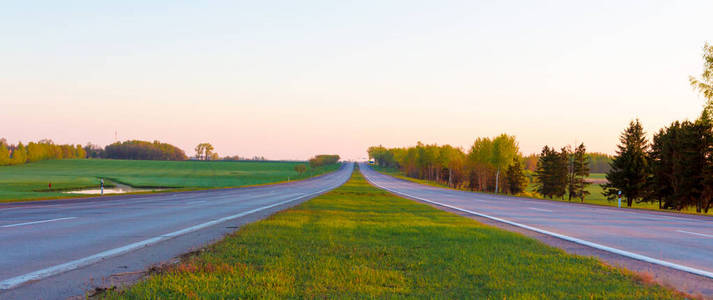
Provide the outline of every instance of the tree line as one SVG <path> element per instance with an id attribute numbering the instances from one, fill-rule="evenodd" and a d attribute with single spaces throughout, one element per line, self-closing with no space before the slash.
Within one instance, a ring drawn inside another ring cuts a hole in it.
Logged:
<path id="1" fill-rule="evenodd" d="M 187 159 L 185 152 L 176 146 L 158 141 L 151 142 L 136 140 L 128 140 L 123 142 L 116 142 L 103 147 L 90 143 L 84 146 L 85 153 L 87 158 L 100 159 L 124 159 L 147 160 L 183 160 Z"/>
<path id="2" fill-rule="evenodd" d="M 339 161 L 340 157 L 339 155 L 317 155 L 308 160 L 311 169 L 331 164 L 335 164 Z M 307 166 L 304 164 L 298 164 L 294 166 L 294 170 L 301 176 L 308 170 Z"/>
<path id="3" fill-rule="evenodd" d="M 570 147 L 564 147 L 560 152 L 545 145 L 541 154 L 523 157 L 519 152 L 519 146 L 514 136 L 502 134 L 493 138 L 485 137 L 477 138 L 466 153 L 462 148 L 446 145 L 440 146 L 435 144 L 429 145 L 418 142 L 416 146 L 399 148 L 386 148 L 382 146 L 370 147 L 367 152 L 376 165 L 382 168 L 396 168 L 409 177 L 434 181 L 454 188 L 485 192 L 505 192 L 516 195 L 524 193 L 529 182 L 525 167 L 528 157 L 536 157 L 533 179 L 538 193 L 549 198 L 557 197 L 582 200 L 590 193 L 585 189 L 589 183 L 585 181 L 589 174 L 591 160 L 583 143 L 572 151 Z"/>
<path id="4" fill-rule="evenodd" d="M 221 160 L 228 161 L 267 161 L 268 159 L 263 156 L 258 156 L 258 155 L 251 157 L 243 157 L 238 155 L 234 155 L 232 156 L 225 156 L 220 158 Z"/>
<path id="5" fill-rule="evenodd" d="M 159 160 L 184 160 L 188 158 L 183 150 L 173 145 L 156 141 L 151 142 L 136 140 L 131 140 L 113 143 L 104 147 L 89 142 L 85 146 L 77 145 L 63 145 L 55 144 L 51 139 L 44 139 L 37 142 L 31 142 L 25 145 L 21 142 L 16 145 L 9 144 L 5 138 L 0 138 L 0 166 L 21 164 L 43 160 L 64 159 L 80 159 L 84 158 L 99 159 Z M 201 143 L 195 147 L 196 154 L 195 158 L 201 160 L 214 160 L 237 161 L 247 160 L 254 161 L 266 161 L 265 156 L 241 157 L 236 155 L 232 156 L 220 157 L 214 150 L 213 146 L 209 143 Z M 317 158 L 316 164 L 326 164 L 338 161 L 340 156 L 326 156 Z"/>
<path id="6" fill-rule="evenodd" d="M 128 140 L 130 141 L 116 142 L 105 147 L 103 155 L 103 158 L 118 159 L 145 160 L 170 160 L 174 161 L 185 160 L 187 159 L 185 152 L 179 148 L 170 144 L 164 143 L 157 141 L 151 142 L 136 140 Z"/>
<path id="7" fill-rule="evenodd" d="M 25 146 L 21 141 L 16 145 L 12 145 L 7 143 L 6 139 L 0 137 L 0 166 L 26 164 L 24 163 L 55 159 L 73 159 L 86 157 L 86 152 L 81 145 L 68 145 L 70 144 L 61 145 L 55 144 L 52 140 L 44 139 L 37 142 L 30 142 Z"/>
<path id="8" fill-rule="evenodd" d="M 0 137 L 0 166 L 24 164 L 44 160 L 97 158 L 118 159 L 153 160 L 183 160 L 188 159 L 182 150 L 175 146 L 157 141 L 152 142 L 133 140 L 122 142 L 117 142 L 109 145 L 104 148 L 90 143 L 83 147 L 80 145 L 65 145 L 55 144 L 52 140 L 44 139 L 37 142 L 31 142 L 26 145 L 20 142 L 16 145 L 12 145 L 7 143 L 6 139 Z"/>
<path id="9" fill-rule="evenodd" d="M 657 202 L 660 209 L 681 210 L 688 207 L 695 207 L 697 212 L 708 212 L 713 204 L 713 123 L 709 112 L 705 111 L 696 121 L 676 121 L 655 133 L 651 141 L 647 140 L 643 127 L 638 120 L 632 121 L 620 137 L 620 143 L 610 171 L 607 175 L 608 183 L 602 186 L 605 190 L 605 194 L 610 200 L 619 197 L 619 192 L 630 208 L 633 203 L 650 202 Z"/>
<path id="10" fill-rule="evenodd" d="M 476 139 L 467 153 L 461 148 L 448 145 L 440 146 L 436 144 L 429 145 L 418 142 L 416 146 L 397 148 L 386 148 L 382 146 L 373 146 L 368 148 L 367 152 L 379 167 L 400 169 L 406 176 L 421 179 L 431 180 L 451 187 L 488 192 L 505 191 L 516 194 L 523 191 L 526 183 L 520 161 L 519 146 L 514 136 L 503 134 L 493 138 L 484 137 Z"/>
<path id="11" fill-rule="evenodd" d="M 628 206 L 641 202 L 658 202 L 659 207 L 665 209 L 681 210 L 688 207 L 695 207 L 697 212 L 708 212 L 713 204 L 713 46 L 706 43 L 703 48 L 704 70 L 700 79 L 691 76 L 689 80 L 692 87 L 700 92 L 706 100 L 703 111 L 695 121 L 676 121 L 655 133 L 650 142 L 646 137 L 643 127 L 638 119 L 631 121 L 620 137 L 617 152 L 611 165 L 612 169 L 607 175 L 608 183 L 603 185 L 605 195 L 610 199 L 618 197 L 620 191 Z"/>
<path id="12" fill-rule="evenodd" d="M 308 162 L 310 166 L 310 167 L 314 168 L 326 165 L 334 164 L 338 162 L 341 156 L 337 155 L 328 155 L 324 154 L 322 155 L 317 155 L 309 160 Z"/>
<path id="13" fill-rule="evenodd" d="M 608 200 L 616 200 L 620 192 L 627 206 L 643 202 L 658 202 L 660 208 L 665 209 L 681 210 L 688 207 L 695 207 L 698 212 L 708 212 L 713 204 L 713 100 L 709 100 L 700 117 L 694 121 L 675 121 L 669 126 L 659 130 L 649 142 L 639 120 L 632 121 L 622 135 L 615 156 L 587 153 L 585 145 L 581 144 L 575 148 L 568 146 L 558 149 L 545 145 L 540 154 L 521 157 L 515 137 L 504 134 L 494 138 L 477 138 L 468 151 L 449 145 L 429 145 L 418 142 L 416 146 L 396 148 L 373 146 L 367 149 L 369 156 L 378 167 L 399 169 L 402 173 L 409 177 L 433 181 L 455 188 L 469 189 L 474 191 L 522 193 L 528 183 L 521 162 L 533 157 L 537 158 L 532 178 L 536 192 L 543 197 L 584 201 L 589 192 L 587 188 L 590 183 L 585 180 L 590 175 L 593 157 L 609 162 L 609 170 L 606 174 L 608 183 L 601 185 Z"/>
<path id="14" fill-rule="evenodd" d="M 609 154 L 597 152 L 589 152 L 585 154 L 588 158 L 589 162 L 590 173 L 608 173 L 611 169 L 610 163 L 611 164 L 613 156 Z M 525 169 L 534 172 L 537 170 L 537 163 L 539 159 L 539 154 L 533 153 L 523 158 L 525 166 L 524 165 Z"/>

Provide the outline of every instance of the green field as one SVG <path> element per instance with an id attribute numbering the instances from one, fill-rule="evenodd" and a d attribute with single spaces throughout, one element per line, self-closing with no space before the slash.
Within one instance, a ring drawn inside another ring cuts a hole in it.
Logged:
<path id="1" fill-rule="evenodd" d="M 50 160 L 20 165 L 0 167 L 0 202 L 35 199 L 48 199 L 64 197 L 77 197 L 60 192 L 64 190 L 94 187 L 99 187 L 99 178 L 104 178 L 135 187 L 154 187 L 175 188 L 183 190 L 193 189 L 255 185 L 301 179 L 335 170 L 340 166 L 336 164 L 307 170 L 302 176 L 294 170 L 294 166 L 303 162 L 235 161 L 158 161 L 77 159 L 79 160 Z M 48 186 L 51 181 L 53 190 L 48 190 Z"/>
<path id="2" fill-rule="evenodd" d="M 98 297 L 112 299 L 137 299 L 344 298 L 509 299 L 670 299 L 683 298 L 678 293 L 649 283 L 623 270 L 609 267 L 594 259 L 571 255 L 530 238 L 479 223 L 471 219 L 446 212 L 402 198 L 370 186 L 357 171 L 347 184 L 331 192 L 258 222 L 247 225 L 199 254 L 186 257 L 182 262 L 153 275 L 124 291 L 112 290 Z"/>
<path id="3" fill-rule="evenodd" d="M 585 197 L 583 203 L 597 205 L 610 206 L 616 206 L 618 205 L 617 201 L 610 201 L 602 194 L 603 190 L 599 184 L 592 183 L 585 189 L 591 193 Z M 449 188 L 448 186 L 432 181 L 413 178 L 405 176 L 402 172 L 397 169 L 387 168 L 382 168 L 375 166 L 371 166 L 376 170 L 382 173 L 390 175 L 398 178 L 417 183 L 429 185 L 438 187 Z M 689 207 L 680 211 L 664 210 L 658 208 L 658 203 L 644 202 L 640 203 L 633 203 L 631 208 L 638 209 L 643 209 L 692 214 L 704 214 L 695 212 L 695 207 Z M 552 199 L 539 197 L 535 192 L 535 184 L 531 183 L 525 188 L 527 193 L 526 198 L 530 198 L 554 201 L 582 203 L 578 198 L 570 201 L 565 197 L 565 199 Z M 587 178 L 598 179 L 605 179 L 606 174 L 602 173 L 593 173 Z M 622 199 L 622 207 L 625 207 L 626 203 Z M 713 215 L 713 209 L 707 214 L 709 215 Z"/>

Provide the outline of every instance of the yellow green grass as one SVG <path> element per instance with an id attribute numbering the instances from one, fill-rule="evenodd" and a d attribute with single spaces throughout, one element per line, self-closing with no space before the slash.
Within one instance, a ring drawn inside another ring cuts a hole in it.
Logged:
<path id="1" fill-rule="evenodd" d="M 98 187 L 100 177 L 135 187 L 161 187 L 181 190 L 232 187 L 266 184 L 291 180 L 298 180 L 336 170 L 340 165 L 334 164 L 312 169 L 308 167 L 306 172 L 299 174 L 294 167 L 305 162 L 265 161 L 160 161 L 76 159 L 72 160 L 50 160 L 12 166 L 0 166 L 0 202 L 77 197 L 63 192 L 67 190 Z M 53 189 L 48 189 L 51 181 Z M 107 181 L 107 187 L 112 185 Z"/>
<path id="2" fill-rule="evenodd" d="M 606 173 L 591 173 L 588 178 L 595 179 L 606 179 Z"/>
<path id="3" fill-rule="evenodd" d="M 570 255 L 524 236 L 481 224 L 476 221 L 393 195 L 369 185 L 357 171 L 348 183 L 333 191 L 263 220 L 246 226 L 203 251 L 122 291 L 110 291 L 99 296 L 108 299 L 147 299 L 330 298 L 419 298 L 452 299 L 671 299 L 682 298 L 677 292 L 644 282 L 626 271 L 606 266 L 594 259 Z"/>
<path id="4" fill-rule="evenodd" d="M 585 189 L 591 193 L 586 196 L 583 202 L 578 199 L 571 199 L 573 200 L 555 198 L 551 199 L 542 197 L 535 192 L 536 187 L 534 183 L 530 182 L 525 189 L 526 193 L 516 196 L 521 197 L 545 200 L 565 202 L 581 203 L 606 206 L 617 206 L 618 202 L 609 200 L 602 194 L 603 190 L 599 184 L 593 183 L 587 186 Z M 377 171 L 401 179 L 413 182 L 437 187 L 448 188 L 448 186 L 434 181 L 418 179 L 405 176 L 402 172 L 397 169 L 389 168 L 382 168 L 375 166 L 371 166 Z M 697 213 L 694 207 L 689 207 L 679 211 L 659 209 L 658 203 L 648 202 L 633 203 L 631 208 L 636 209 L 641 209 L 661 211 L 690 214 L 705 215 L 705 213 Z M 605 173 L 594 173 L 588 178 L 597 179 L 605 179 Z M 713 215 L 713 210 L 712 210 L 706 215 Z M 623 208 L 627 204 L 622 200 Z M 467 189 L 461 189 L 468 191 Z"/>

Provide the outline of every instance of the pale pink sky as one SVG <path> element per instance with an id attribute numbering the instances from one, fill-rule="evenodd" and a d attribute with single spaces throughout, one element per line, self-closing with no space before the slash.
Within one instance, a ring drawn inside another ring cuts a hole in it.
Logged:
<path id="1" fill-rule="evenodd" d="M 319 153 L 335 153 L 352 160 L 364 157 L 368 145 L 407 146 L 419 141 L 468 147 L 477 136 L 492 136 L 503 132 L 516 135 L 524 153 L 538 152 L 544 144 L 556 146 L 584 142 L 591 151 L 614 152 L 618 134 L 632 118 L 639 117 L 649 133 L 673 121 L 698 116 L 704 100 L 688 86 L 687 76 L 701 74 L 701 48 L 705 41 L 713 41 L 713 29 L 709 15 L 713 8 L 713 1 L 510 1 L 506 2 L 438 1 L 427 3 L 404 1 L 343 3 L 321 2 L 236 2 L 188 3 L 131 1 L 111 4 L 92 1 L 70 5 L 49 1 L 42 3 L 13 3 L 0 6 L 0 129 L 0 135 L 13 143 L 49 138 L 59 143 L 112 143 L 117 130 L 119 139 L 161 140 L 182 147 L 189 155 L 199 142 L 211 142 L 221 155 L 264 156 L 273 159 L 304 159 Z"/>

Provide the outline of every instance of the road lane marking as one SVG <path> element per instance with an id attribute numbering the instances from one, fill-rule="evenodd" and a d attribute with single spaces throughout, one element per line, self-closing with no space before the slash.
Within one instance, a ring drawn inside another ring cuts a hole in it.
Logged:
<path id="1" fill-rule="evenodd" d="M 77 217 L 62 217 L 64 218 L 59 218 L 47 220 L 35 221 L 22 223 L 12 224 L 0 226 L 0 228 L 7 228 L 20 226 L 36 224 L 45 223 L 51 222 L 65 220 L 74 219 Z"/>
<path id="2" fill-rule="evenodd" d="M 66 272 L 98 262 L 107 258 L 127 253 L 131 251 L 149 246 L 178 236 L 208 227 L 227 221 L 241 217 L 308 197 L 315 196 L 338 187 L 339 186 L 331 187 L 311 193 L 302 195 L 297 197 L 229 216 L 217 219 L 151 238 L 120 247 L 108 250 L 86 257 L 32 272 L 0 281 L 0 290 L 5 290 L 14 288 L 27 282 L 41 279 Z"/>
<path id="3" fill-rule="evenodd" d="M 676 230 L 677 232 L 690 234 L 693 235 L 701 236 L 706 237 L 713 238 L 713 235 L 704 234 L 700 233 L 692 232 L 681 230 Z"/>
<path id="4" fill-rule="evenodd" d="M 195 201 L 187 202 L 186 204 L 190 205 L 195 204 L 204 203 L 208 201 L 204 200 L 201 200 L 199 201 Z"/>
<path id="5" fill-rule="evenodd" d="M 475 215 L 529 230 L 559 238 L 568 241 L 605 251 L 617 254 L 634 259 L 651 263 L 694 274 L 710 278 L 713 278 L 713 272 L 703 270 L 681 265 L 658 259 L 635 253 L 607 246 L 584 240 L 556 233 L 530 226 L 492 216 L 469 210 L 438 202 L 396 191 L 378 184 L 371 180 L 366 174 L 362 173 L 367 180 L 372 184 L 376 186 L 396 194 L 423 201 Z"/>
<path id="6" fill-rule="evenodd" d="M 537 208 L 532 207 L 528 207 L 529 209 L 534 210 L 546 212 L 553 212 L 552 210 Z"/>
<path id="7" fill-rule="evenodd" d="M 56 208 L 61 210 L 92 209 L 112 207 L 130 207 L 131 205 L 152 204 L 164 204 L 163 201 L 175 201 L 178 196 L 183 197 L 192 195 L 177 195 L 182 192 L 179 192 L 174 195 L 157 194 L 146 197 L 138 198 L 144 200 L 140 200 L 129 202 L 121 202 L 121 200 L 114 200 L 110 203 L 102 202 L 87 202 L 63 204 L 61 203 L 49 205 L 33 205 L 4 208 L 0 208 L 0 212 L 11 210 L 42 208 Z M 240 199 L 241 200 L 246 200 L 275 195 L 280 192 L 268 192 L 270 193 L 251 195 L 253 196 Z M 220 200 L 224 200 L 224 198 L 230 198 L 235 196 L 229 193 L 219 195 L 212 198 L 217 198 Z M 205 190 L 205 192 L 212 192 L 216 190 Z M 177 199 L 180 200 L 186 200 L 191 198 L 187 198 L 185 199 Z M 174 202 L 169 204 L 175 204 Z"/>

